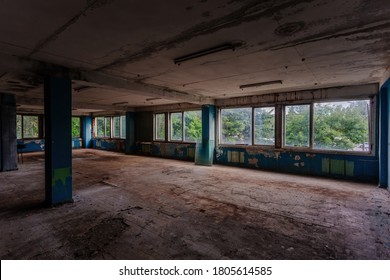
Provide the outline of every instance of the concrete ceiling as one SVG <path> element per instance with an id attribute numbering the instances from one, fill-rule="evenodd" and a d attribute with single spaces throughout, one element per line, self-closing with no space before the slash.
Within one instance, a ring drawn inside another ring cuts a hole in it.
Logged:
<path id="1" fill-rule="evenodd" d="M 390 2 L 386 0 L 346 0 L 340 1 L 318 0 L 283 0 L 279 1 L 237 0 L 174 0 L 170 1 L 86 0 L 49 1 L 43 0 L 1 0 L 0 6 L 0 91 L 15 94 L 21 106 L 39 106 L 43 97 L 43 75 L 51 73 L 52 69 L 66 69 L 73 79 L 73 95 L 74 107 L 82 111 L 118 109 L 123 110 L 136 107 L 188 102 L 200 104 L 209 103 L 216 99 L 289 91 L 380 82 L 390 63 Z M 184 62 L 178 66 L 173 59 L 224 44 L 232 44 L 234 48 Z M 240 90 L 239 85 L 265 82 L 281 80 L 282 84 L 275 84 Z"/>

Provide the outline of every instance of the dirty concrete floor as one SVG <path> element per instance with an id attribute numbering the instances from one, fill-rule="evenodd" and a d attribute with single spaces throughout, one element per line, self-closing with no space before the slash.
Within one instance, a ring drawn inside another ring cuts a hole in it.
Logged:
<path id="1" fill-rule="evenodd" d="M 53 208 L 45 208 L 42 203 L 44 199 L 44 155 L 40 153 L 26 154 L 24 164 L 20 164 L 19 171 L 0 173 L 0 259 L 7 259 L 390 259 L 390 193 L 374 185 L 282 174 L 222 166 L 204 167 L 188 162 L 146 157 L 130 156 L 109 152 L 93 150 L 74 150 L 73 155 L 74 202 Z"/>

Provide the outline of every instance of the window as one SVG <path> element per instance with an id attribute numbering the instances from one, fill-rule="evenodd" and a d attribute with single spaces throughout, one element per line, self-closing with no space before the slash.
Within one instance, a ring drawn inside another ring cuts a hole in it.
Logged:
<path id="1" fill-rule="evenodd" d="M 97 137 L 105 137 L 105 121 L 104 117 L 97 117 L 96 120 L 96 133 Z"/>
<path id="2" fill-rule="evenodd" d="M 110 138 L 111 136 L 111 117 L 106 117 L 104 118 L 105 124 L 105 137 L 106 137 Z"/>
<path id="3" fill-rule="evenodd" d="M 124 116 L 114 116 L 113 118 L 112 116 L 113 130 L 113 137 L 116 138 L 126 138 L 126 117 Z"/>
<path id="4" fill-rule="evenodd" d="M 292 106 L 285 106 L 285 146 L 292 147 L 310 147 L 310 105 L 294 105 Z"/>
<path id="5" fill-rule="evenodd" d="M 96 117 L 95 119 L 96 129 L 95 127 L 96 135 L 97 137 L 118 138 L 126 138 L 126 117 L 124 116 L 107 116 L 105 117 Z"/>
<path id="6" fill-rule="evenodd" d="M 39 138 L 40 136 L 40 127 L 39 116 L 25 115 L 17 115 L 16 122 L 16 131 L 17 137 L 18 139 L 29 138 Z"/>
<path id="7" fill-rule="evenodd" d="M 120 119 L 120 138 L 126 138 L 126 116 L 121 116 Z"/>
<path id="8" fill-rule="evenodd" d="M 336 102 L 318 103 L 314 103 L 314 137 L 313 148 L 317 149 L 334 150 L 359 151 L 369 151 L 369 127 L 370 105 L 369 100 L 361 100 L 357 101 Z"/>
<path id="9" fill-rule="evenodd" d="M 221 109 L 221 144 L 243 144 L 250 145 L 252 136 L 252 108 L 237 108 L 233 109 Z"/>
<path id="10" fill-rule="evenodd" d="M 16 129 L 17 139 L 21 139 L 23 138 L 22 133 L 22 117 L 21 115 L 17 115 L 16 118 L 16 125 L 17 123 Z"/>
<path id="11" fill-rule="evenodd" d="M 201 139 L 202 133 L 202 124 L 201 111 L 187 111 L 185 112 L 184 113 L 184 141 L 193 142 L 197 140 Z"/>
<path id="12" fill-rule="evenodd" d="M 72 117 L 72 137 L 75 138 L 79 138 L 80 136 L 81 131 L 80 122 L 80 117 Z"/>
<path id="13" fill-rule="evenodd" d="M 119 138 L 121 133 L 120 128 L 120 123 L 121 121 L 119 116 L 115 116 L 117 117 L 113 117 L 113 137 L 118 138 Z"/>
<path id="14" fill-rule="evenodd" d="M 171 132 L 171 136 L 170 140 L 177 141 L 182 141 L 183 129 L 183 121 L 182 116 L 183 116 L 181 112 L 177 113 L 172 113 L 170 114 Z"/>
<path id="15" fill-rule="evenodd" d="M 176 141 L 195 142 L 201 138 L 202 132 L 202 125 L 201 110 L 195 110 L 193 111 L 187 111 L 175 112 L 169 113 L 168 125 L 169 129 L 169 141 Z M 165 119 L 166 113 L 158 113 L 154 115 L 155 128 L 154 129 L 154 140 L 165 140 Z"/>
<path id="16" fill-rule="evenodd" d="M 254 145 L 275 145 L 275 107 L 265 107 L 263 108 L 254 108 Z"/>
<path id="17" fill-rule="evenodd" d="M 155 140 L 165 140 L 165 113 L 160 113 L 155 115 Z"/>

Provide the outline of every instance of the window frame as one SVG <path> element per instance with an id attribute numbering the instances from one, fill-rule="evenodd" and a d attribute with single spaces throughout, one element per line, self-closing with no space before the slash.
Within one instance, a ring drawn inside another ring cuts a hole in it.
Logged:
<path id="1" fill-rule="evenodd" d="M 219 121 L 218 119 L 219 124 L 218 126 L 219 130 L 218 135 L 219 141 L 218 141 L 220 145 L 237 147 L 241 147 L 239 146 L 245 147 L 254 146 L 253 144 L 254 134 L 253 136 L 254 129 L 253 131 L 254 128 L 253 123 L 254 125 L 254 120 L 253 116 L 254 108 L 253 106 L 247 106 L 243 107 L 239 106 L 241 107 L 227 107 L 221 108 L 218 110 L 219 114 Z M 247 144 L 241 144 L 243 143 L 238 144 L 226 143 L 222 143 L 222 110 L 230 110 L 232 109 L 251 109 L 251 118 L 250 125 L 251 123 L 251 128 L 250 130 L 251 134 L 249 138 L 251 143 Z"/>
<path id="2" fill-rule="evenodd" d="M 277 111 L 276 105 L 271 105 L 273 106 L 258 106 L 252 107 L 252 145 L 250 146 L 263 147 L 276 147 L 276 137 L 277 131 L 276 127 L 277 121 L 276 122 L 277 113 L 276 109 Z M 255 111 L 256 109 L 260 109 L 263 108 L 274 108 L 274 143 L 272 144 L 256 144 L 255 141 Z"/>
<path id="3" fill-rule="evenodd" d="M 18 113 L 16 117 L 16 119 L 19 114 L 21 117 L 21 138 L 17 138 L 17 140 L 32 140 L 43 139 L 43 116 L 38 114 L 22 114 Z M 26 116 L 33 117 L 37 117 L 38 121 L 38 130 L 37 137 L 25 137 L 24 128 L 24 121 L 25 123 L 24 117 Z M 17 136 L 17 132 L 16 130 L 16 134 Z M 17 130 L 17 127 L 16 128 Z"/>
<path id="4" fill-rule="evenodd" d="M 126 121 L 126 116 L 124 115 L 113 115 L 115 116 L 111 116 L 111 139 L 126 139 L 126 123 L 127 122 L 123 122 L 124 119 Z M 114 133 L 115 130 L 114 121 L 115 118 L 119 118 L 119 136 L 115 136 Z M 124 135 L 123 134 L 122 132 L 124 132 Z M 124 131 L 123 130 L 124 127 Z"/>
<path id="5" fill-rule="evenodd" d="M 94 134 L 95 134 L 95 138 L 114 139 L 126 139 L 126 124 L 127 123 L 123 122 L 123 117 L 125 117 L 125 115 L 106 115 L 104 116 L 97 116 L 93 119 L 95 119 L 94 123 L 95 127 Z M 115 131 L 114 124 L 114 118 L 119 118 L 119 137 L 115 136 L 114 135 L 114 129 Z M 99 136 L 98 133 L 98 123 L 97 123 L 99 118 L 104 120 L 103 121 L 103 136 Z M 107 131 L 107 123 L 109 123 L 110 127 L 110 133 L 108 136 Z M 125 132 L 124 130 L 125 135 L 122 134 L 122 129 L 124 125 L 125 127 Z"/>
<path id="6" fill-rule="evenodd" d="M 375 128 L 376 112 L 376 103 L 377 101 L 375 96 L 367 96 L 365 97 L 351 98 L 323 99 L 319 100 L 315 100 L 308 102 L 303 102 L 295 103 L 283 104 L 282 139 L 282 144 L 281 149 L 288 151 L 298 151 L 314 153 L 325 154 L 335 154 L 358 155 L 366 155 L 373 156 L 375 153 L 376 139 L 374 133 Z M 347 102 L 350 101 L 363 101 L 367 100 L 369 105 L 368 126 L 368 143 L 369 147 L 368 151 L 354 151 L 331 149 L 324 149 L 314 148 L 314 105 L 317 103 Z M 305 147 L 293 147 L 285 145 L 285 106 L 294 106 L 296 105 L 310 105 L 310 117 L 309 124 L 310 122 L 309 133 L 309 146 Z"/>
<path id="7" fill-rule="evenodd" d="M 159 112 L 160 113 L 154 113 L 153 116 L 153 141 L 165 142 L 166 141 L 167 133 L 167 113 L 163 113 Z M 163 115 L 164 117 L 164 138 L 158 138 L 157 135 L 157 115 Z"/>
<path id="8" fill-rule="evenodd" d="M 200 112 L 200 116 L 202 119 L 202 113 L 201 109 L 191 109 L 187 110 L 176 110 L 161 112 L 154 112 L 153 115 L 153 141 L 158 142 L 184 143 L 189 143 L 187 144 L 195 143 L 198 141 L 196 140 L 192 141 L 190 140 L 186 140 L 185 137 L 185 113 L 188 112 L 193 112 L 195 111 Z M 173 139 L 172 138 L 172 114 L 176 114 L 178 113 L 182 114 L 181 115 L 181 129 L 182 135 L 181 140 Z M 162 139 L 157 138 L 157 120 L 156 122 L 157 115 L 164 115 L 165 117 L 165 137 L 166 138 Z"/>
<path id="9" fill-rule="evenodd" d="M 337 98 L 331 98 L 307 100 L 300 100 L 289 102 L 284 101 L 271 103 L 266 103 L 260 105 L 252 104 L 254 105 L 232 106 L 222 106 L 218 108 L 216 117 L 217 121 L 216 127 L 219 130 L 215 133 L 218 138 L 218 145 L 222 147 L 249 148 L 266 148 L 279 151 L 303 152 L 321 154 L 336 154 L 355 155 L 374 156 L 376 152 L 377 140 L 375 133 L 378 119 L 377 112 L 377 95 L 369 95 L 361 96 L 349 96 Z M 328 149 L 322 149 L 314 148 L 314 104 L 319 103 L 346 102 L 351 101 L 362 101 L 367 100 L 369 105 L 368 128 L 369 138 L 368 136 L 369 148 L 367 151 L 355 151 Z M 226 144 L 222 143 L 222 110 L 227 109 L 248 108 L 252 108 L 252 144 Z M 299 105 L 310 105 L 309 136 L 309 146 L 305 147 L 301 147 L 285 146 L 285 110 L 286 106 L 296 106 Z M 257 108 L 263 108 L 266 107 L 275 107 L 275 141 L 274 145 L 262 145 L 254 144 L 254 110 Z"/>
<path id="10" fill-rule="evenodd" d="M 169 112 L 169 126 L 168 124 L 169 130 L 168 129 L 169 136 L 169 142 L 175 142 L 182 143 L 184 139 L 184 111 L 171 111 L 173 112 Z M 172 127 L 173 123 L 172 122 L 172 115 L 175 114 L 181 114 L 181 139 L 172 139 L 173 128 Z"/>
<path id="11" fill-rule="evenodd" d="M 183 110 L 182 113 L 182 117 L 183 119 L 182 124 L 183 130 L 182 135 L 183 135 L 182 139 L 182 143 L 195 143 L 198 141 L 196 140 L 192 141 L 190 140 L 186 140 L 185 133 L 185 113 L 188 112 L 200 112 L 201 126 L 201 135 L 199 140 L 203 139 L 202 138 L 202 125 L 203 127 L 202 118 L 202 111 L 201 109 L 197 110 L 195 109 L 191 109 L 193 110 Z"/>
<path id="12" fill-rule="evenodd" d="M 277 107 L 274 103 L 273 105 L 254 106 L 238 107 L 223 107 L 219 108 L 218 113 L 217 119 L 218 123 L 217 128 L 218 126 L 218 141 L 219 145 L 235 147 L 257 147 L 272 148 L 276 148 L 277 136 L 276 138 L 277 132 Z M 222 143 L 222 110 L 227 109 L 244 109 L 247 108 L 251 109 L 251 131 L 250 144 L 238 144 Z M 255 110 L 261 108 L 274 108 L 275 111 L 274 116 L 274 144 L 255 144 Z"/>
<path id="13" fill-rule="evenodd" d="M 373 134 L 373 128 L 375 124 L 375 116 L 373 113 L 374 109 L 375 101 L 373 97 L 368 97 L 366 98 L 347 99 L 331 100 L 323 100 L 315 102 L 312 102 L 311 107 L 311 150 L 318 152 L 318 151 L 325 152 L 329 151 L 334 152 L 346 153 L 351 154 L 351 153 L 366 154 L 372 155 L 374 152 L 374 146 L 375 148 L 374 141 L 375 137 Z M 332 103 L 349 102 L 352 101 L 368 101 L 369 108 L 368 117 L 368 147 L 369 147 L 367 151 L 361 150 L 363 151 L 353 151 L 337 149 L 323 149 L 314 147 L 314 137 L 315 139 L 314 130 L 314 111 L 315 104 L 324 103 Z"/>
<path id="14" fill-rule="evenodd" d="M 73 123 L 73 118 L 78 118 L 79 120 L 79 132 L 78 136 L 73 136 L 73 127 L 71 128 L 72 130 L 72 139 L 75 138 L 82 138 L 82 124 L 81 117 L 77 116 L 72 116 L 72 125 Z"/>
<path id="15" fill-rule="evenodd" d="M 296 150 L 302 150 L 311 149 L 312 147 L 312 126 L 313 128 L 312 122 L 313 118 L 312 117 L 313 107 L 313 103 L 299 103 L 295 104 L 285 104 L 283 105 L 282 116 L 282 141 L 281 143 L 283 148 L 287 150 L 291 149 Z M 306 146 L 290 146 L 286 145 L 286 107 L 288 107 L 289 106 L 309 106 L 309 122 L 308 141 L 308 145 Z"/>

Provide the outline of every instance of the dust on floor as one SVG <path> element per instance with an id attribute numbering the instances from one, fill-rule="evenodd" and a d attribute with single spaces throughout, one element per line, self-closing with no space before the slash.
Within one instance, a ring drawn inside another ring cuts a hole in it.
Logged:
<path id="1" fill-rule="evenodd" d="M 390 259 L 390 193 L 374 185 L 282 174 L 215 165 L 211 167 L 197 166 L 192 163 L 158 158 L 131 156 L 96 150 L 74 150 L 73 155 L 73 192 L 74 202 L 52 208 L 44 208 L 44 155 L 40 153 L 26 154 L 24 163 L 19 165 L 19 171 L 0 173 L 0 259 L 6 259 Z"/>

